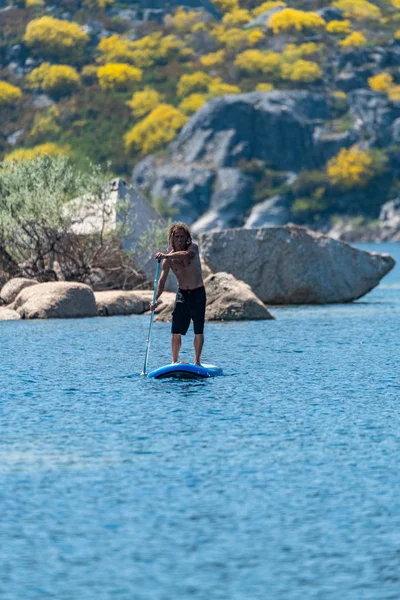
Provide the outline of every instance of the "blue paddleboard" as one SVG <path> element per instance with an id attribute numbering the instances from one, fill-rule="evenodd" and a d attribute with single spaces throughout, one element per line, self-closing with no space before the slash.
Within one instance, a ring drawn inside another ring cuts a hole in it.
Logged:
<path id="1" fill-rule="evenodd" d="M 180 363 L 173 363 L 151 371 L 147 376 L 150 378 L 155 378 L 159 379 L 172 377 L 177 378 L 205 378 L 217 376 L 223 374 L 223 370 L 216 366 L 208 364 L 204 364 L 200 366 L 189 363 L 182 362 Z"/>

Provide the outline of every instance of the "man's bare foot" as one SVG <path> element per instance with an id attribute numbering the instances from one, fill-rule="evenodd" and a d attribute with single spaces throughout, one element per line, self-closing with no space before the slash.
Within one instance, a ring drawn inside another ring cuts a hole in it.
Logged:
<path id="1" fill-rule="evenodd" d="M 194 364 L 194 365 L 198 366 L 202 366 L 201 365 L 200 361 L 196 361 L 195 359 Z"/>

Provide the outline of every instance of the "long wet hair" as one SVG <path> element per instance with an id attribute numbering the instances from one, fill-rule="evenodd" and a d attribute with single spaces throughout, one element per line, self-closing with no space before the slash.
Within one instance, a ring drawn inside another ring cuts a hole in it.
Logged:
<path id="1" fill-rule="evenodd" d="M 185 240 L 186 250 L 192 243 L 192 239 L 190 231 L 186 224 L 182 222 L 177 222 L 172 224 L 169 228 L 168 233 L 168 244 L 175 252 L 174 241 L 174 236 L 175 232 L 179 230 L 183 230 L 186 236 L 186 242 Z"/>

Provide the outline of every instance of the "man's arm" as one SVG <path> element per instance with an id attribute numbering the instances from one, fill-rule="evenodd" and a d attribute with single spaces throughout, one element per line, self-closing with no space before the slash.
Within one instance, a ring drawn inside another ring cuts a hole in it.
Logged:
<path id="1" fill-rule="evenodd" d="M 162 266 L 162 270 L 160 278 L 158 284 L 158 288 L 156 298 L 156 303 L 153 305 L 152 301 L 150 304 L 150 311 L 154 311 L 158 303 L 159 298 L 163 292 L 167 277 L 170 269 L 170 265 L 168 260 L 164 260 Z"/>
<path id="2" fill-rule="evenodd" d="M 192 243 L 186 251 L 173 251 L 167 254 L 162 253 L 160 252 L 155 255 L 155 259 L 169 259 L 173 260 L 177 259 L 186 258 L 184 257 L 193 258 L 198 252 L 198 247 L 196 243 Z"/>

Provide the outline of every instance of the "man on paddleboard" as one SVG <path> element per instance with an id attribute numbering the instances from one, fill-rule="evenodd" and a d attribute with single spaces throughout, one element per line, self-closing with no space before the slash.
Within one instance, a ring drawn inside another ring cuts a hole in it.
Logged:
<path id="1" fill-rule="evenodd" d="M 194 346 L 195 354 L 194 365 L 200 365 L 201 354 L 204 342 L 204 328 L 206 301 L 206 294 L 203 280 L 198 247 L 192 240 L 189 228 L 183 222 L 178 222 L 171 225 L 168 232 L 168 241 L 169 249 L 168 253 L 157 252 L 154 257 L 158 260 L 163 259 L 162 270 L 158 286 L 155 304 L 151 303 L 150 310 L 154 311 L 162 294 L 168 274 L 171 268 L 177 279 L 178 287 L 174 308 L 172 315 L 172 336 L 171 341 L 173 362 L 178 362 L 179 353 L 181 346 L 181 336 L 186 334 L 191 320 L 193 320 L 194 330 Z"/>

